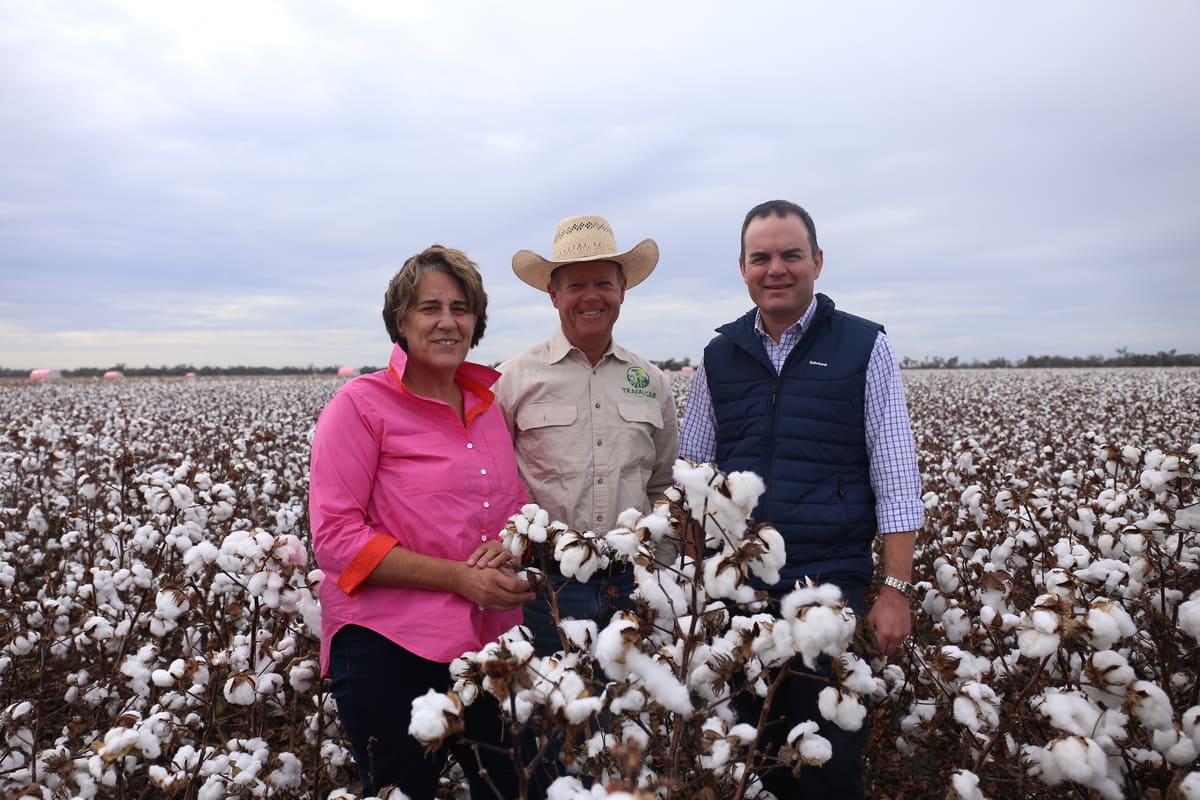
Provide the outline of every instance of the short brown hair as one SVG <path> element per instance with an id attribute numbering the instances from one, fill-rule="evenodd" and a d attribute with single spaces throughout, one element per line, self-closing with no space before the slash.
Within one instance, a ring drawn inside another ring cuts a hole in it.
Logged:
<path id="1" fill-rule="evenodd" d="M 814 257 L 819 249 L 814 222 L 810 214 L 802 207 L 790 201 L 780 200 L 772 200 L 758 204 L 747 213 L 743 222 L 741 232 L 740 260 L 744 260 L 745 252 L 745 236 L 747 228 L 753 219 L 769 217 L 773 214 L 781 218 L 785 218 L 790 214 L 798 216 L 802 221 L 807 229 L 811 253 Z"/>
<path id="2" fill-rule="evenodd" d="M 477 317 L 470 347 L 476 346 L 482 338 L 486 327 L 487 297 L 477 265 L 461 251 L 435 244 L 406 260 L 401 268 L 391 280 L 386 291 L 382 316 L 391 341 L 398 344 L 407 352 L 407 342 L 399 333 L 401 319 L 412 303 L 416 287 L 421 275 L 430 272 L 442 272 L 453 276 L 460 284 L 466 296 L 469 311 Z"/>

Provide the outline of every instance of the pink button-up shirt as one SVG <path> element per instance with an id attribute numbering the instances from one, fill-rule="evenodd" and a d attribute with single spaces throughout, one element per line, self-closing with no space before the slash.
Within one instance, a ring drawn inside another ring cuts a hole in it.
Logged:
<path id="1" fill-rule="evenodd" d="M 364 582 L 390 549 L 397 545 L 431 556 L 463 561 L 483 542 L 498 539 L 507 519 L 526 501 L 525 488 L 519 476 L 509 434 L 489 389 L 500 373 L 469 361 L 458 368 L 454 381 L 463 389 L 465 425 L 448 403 L 412 394 L 401 382 L 408 355 L 396 345 L 388 369 L 353 379 L 342 387 L 323 410 L 316 427 L 311 454 L 309 511 L 315 557 L 326 578 L 321 586 L 321 671 L 328 676 L 330 644 L 339 628 L 350 623 L 373 630 L 423 658 L 444 663 L 481 646 L 523 620 L 521 609 L 505 612 L 483 610 L 465 598 L 450 592 L 374 585 Z"/>

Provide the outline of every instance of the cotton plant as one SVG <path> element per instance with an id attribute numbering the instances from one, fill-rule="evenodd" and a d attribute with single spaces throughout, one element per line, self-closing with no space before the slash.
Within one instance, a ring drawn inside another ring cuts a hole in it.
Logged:
<path id="1" fill-rule="evenodd" d="M 635 578 L 637 611 L 619 611 L 602 627 L 589 620 L 558 620 L 565 648 L 551 657 L 535 657 L 526 630 L 518 627 L 476 652 L 465 653 L 451 665 L 452 689 L 421 698 L 414 706 L 414 735 L 433 747 L 456 733 L 457 710 L 476 701 L 483 691 L 496 696 L 513 727 L 557 740 L 568 730 L 562 764 L 568 774 L 590 773 L 629 791 L 663 791 L 665 786 L 708 788 L 723 796 L 754 797 L 763 792 L 754 770 L 745 766 L 754 758 L 757 720 L 736 720 L 729 699 L 742 692 L 770 696 L 774 673 L 795 656 L 810 667 L 831 658 L 835 669 L 821 695 L 820 714 L 850 731 L 864 725 L 868 698 L 884 691 L 868 663 L 848 653 L 858 623 L 836 586 L 805 583 L 784 594 L 778 614 L 767 613 L 754 581 L 777 583 L 785 559 L 784 540 L 772 525 L 751 523 L 750 516 L 765 485 L 752 473 L 725 474 L 711 466 L 680 461 L 675 465 L 676 489 L 646 512 L 625 510 L 609 532 L 576 531 L 549 518 L 536 504 L 527 504 L 509 519 L 500 537 L 515 557 L 554 558 L 559 573 L 582 581 L 614 562 L 629 562 Z M 819 764 L 828 758 L 828 742 L 818 735 L 814 729 L 801 731 L 784 753 L 791 763 Z M 709 551 L 700 559 L 681 545 L 687 519 L 702 530 Z M 560 791 L 576 792 L 577 786 L 559 783 Z"/>

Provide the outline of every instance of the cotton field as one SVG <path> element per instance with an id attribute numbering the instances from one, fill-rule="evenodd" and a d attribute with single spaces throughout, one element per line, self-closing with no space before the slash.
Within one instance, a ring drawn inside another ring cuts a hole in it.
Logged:
<path id="1" fill-rule="evenodd" d="M 353 797 L 355 772 L 316 666 L 319 574 L 309 557 L 306 504 L 308 441 L 318 412 L 342 381 L 331 378 L 0 383 L 0 793 L 7 797 Z M 924 480 L 927 515 L 915 570 L 922 596 L 913 644 L 889 663 L 874 661 L 854 690 L 870 703 L 869 796 L 884 798 L 1146 797 L 1200 799 L 1200 370 L 912 371 L 905 374 Z M 707 689 L 688 680 L 661 716 L 696 734 L 679 746 L 700 772 L 736 771 L 746 727 L 682 722 L 706 703 Z M 644 666 L 660 687 L 682 686 L 663 653 Z M 681 410 L 691 374 L 672 374 Z"/>

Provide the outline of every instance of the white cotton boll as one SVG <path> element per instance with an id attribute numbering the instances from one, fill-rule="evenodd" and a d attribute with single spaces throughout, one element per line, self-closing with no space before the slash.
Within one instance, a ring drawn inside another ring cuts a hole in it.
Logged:
<path id="1" fill-rule="evenodd" d="M 638 688 L 632 686 L 614 697 L 609 703 L 609 711 L 615 716 L 630 712 L 637 712 L 643 709 L 647 701 L 646 695 Z"/>
<path id="2" fill-rule="evenodd" d="M 768 584 L 778 583 L 780 579 L 780 571 L 786 563 L 786 546 L 782 537 L 778 530 L 768 525 L 763 525 L 755 530 L 756 536 L 762 547 L 762 553 L 749 564 L 750 571 Z"/>
<path id="3" fill-rule="evenodd" d="M 582 783 L 579 778 L 572 776 L 559 776 L 546 790 L 546 800 L 592 800 L 593 795 Z"/>
<path id="4" fill-rule="evenodd" d="M 1159 530 L 1170 527 L 1171 524 L 1169 515 L 1161 509 L 1153 509 L 1142 519 L 1136 522 L 1135 525 L 1139 530 L 1148 531 L 1152 531 Z"/>
<path id="5" fill-rule="evenodd" d="M 951 788 L 959 800 L 986 800 L 979 787 L 979 777 L 974 773 L 960 768 L 951 774 Z"/>
<path id="6" fill-rule="evenodd" d="M 850 652 L 838 656 L 838 668 L 839 682 L 842 688 L 861 695 L 881 695 L 884 690 L 882 680 L 875 677 L 869 663 Z"/>
<path id="7" fill-rule="evenodd" d="M 818 726 L 815 721 L 809 720 L 797 725 L 790 731 L 787 738 L 789 743 L 798 753 L 803 763 L 810 765 L 820 765 L 825 763 L 832 757 L 832 745 L 830 741 L 818 733 Z"/>
<path id="8" fill-rule="evenodd" d="M 224 696 L 230 704 L 246 706 L 253 705 L 256 699 L 256 683 L 253 675 L 248 670 L 229 677 L 224 686 Z"/>
<path id="9" fill-rule="evenodd" d="M 1175 728 L 1162 728 L 1153 732 L 1151 736 L 1151 743 L 1155 750 L 1163 754 L 1165 760 L 1169 763 L 1180 766 L 1188 764 L 1194 761 L 1198 754 L 1197 746 L 1193 740 L 1180 730 Z"/>
<path id="10" fill-rule="evenodd" d="M 1184 712 L 1181 718 L 1181 725 L 1182 729 L 1193 741 L 1200 748 L 1200 705 L 1194 705 Z"/>
<path id="11" fill-rule="evenodd" d="M 961 585 L 957 569 L 952 565 L 948 563 L 942 563 L 937 567 L 936 574 L 936 578 L 940 589 L 943 593 L 952 594 L 958 591 Z"/>
<path id="12" fill-rule="evenodd" d="M 176 679 L 168 670 L 162 669 L 155 669 L 151 674 L 151 680 L 156 687 L 161 688 L 167 688 L 173 686 Z"/>
<path id="13" fill-rule="evenodd" d="M 1195 596 L 1191 599 L 1178 605 L 1178 623 L 1180 630 L 1193 639 L 1200 641 L 1200 596 Z"/>
<path id="14" fill-rule="evenodd" d="M 748 471 L 737 471 L 728 474 L 726 480 L 726 487 L 730 493 L 730 498 L 743 512 L 743 516 L 749 516 L 757 504 L 759 498 L 765 490 L 765 485 L 762 479 L 755 473 Z"/>
<path id="15" fill-rule="evenodd" d="M 630 674 L 624 663 L 626 654 L 640 641 L 637 620 L 625 611 L 613 616 L 609 623 L 597 636 L 594 653 L 602 668 L 613 680 L 622 680 Z"/>
<path id="16" fill-rule="evenodd" d="M 1094 601 L 1086 619 L 1092 645 L 1098 650 L 1108 650 L 1117 642 L 1138 632 L 1138 628 L 1124 608 L 1118 603 L 1110 601 Z"/>
<path id="17" fill-rule="evenodd" d="M 631 507 L 625 509 L 618 514 L 616 520 L 616 527 L 621 528 L 627 528 L 634 531 L 638 526 L 638 521 L 642 515 L 640 510 L 636 508 Z"/>
<path id="18" fill-rule="evenodd" d="M 823 653 L 835 657 L 846 650 L 853 636 L 855 625 L 853 615 L 842 610 L 823 606 L 810 606 L 800 610 L 798 616 L 788 621 L 794 650 L 799 652 L 805 664 L 814 669 L 818 656 Z"/>
<path id="19" fill-rule="evenodd" d="M 739 593 L 739 589 L 742 585 L 743 577 L 735 563 L 723 553 L 718 553 L 704 559 L 704 582 L 705 590 L 710 597 L 717 598 L 735 598 Z"/>
<path id="20" fill-rule="evenodd" d="M 846 731 L 856 731 L 860 729 L 867 713 L 866 707 L 856 693 L 848 691 L 832 686 L 827 686 L 818 694 L 818 709 L 823 717 Z"/>
<path id="21" fill-rule="evenodd" d="M 1111 708 L 1117 708 L 1123 704 L 1127 694 L 1127 686 L 1137 677 L 1124 655 L 1111 650 L 1102 650 L 1094 653 L 1086 659 L 1083 665 L 1083 689 L 1089 698 Z"/>
<path id="22" fill-rule="evenodd" d="M 1179 795 L 1182 800 L 1200 800 L 1200 771 L 1195 771 L 1187 774 L 1178 785 Z"/>
<path id="23" fill-rule="evenodd" d="M 439 693 L 430 688 L 426 694 L 412 700 L 412 710 L 408 732 L 423 743 L 428 744 L 438 742 L 452 732 L 461 729 L 462 704 L 453 694 Z"/>
<path id="24" fill-rule="evenodd" d="M 1060 638 L 1058 634 L 1053 632 L 1048 632 L 1038 626 L 1035 620 L 1033 625 L 1021 629 L 1018 633 L 1018 648 L 1021 656 L 1035 660 L 1043 658 L 1057 651 L 1060 644 Z M 1049 612 L 1035 612 L 1035 614 L 1051 615 L 1057 622 L 1057 617 Z"/>
<path id="25" fill-rule="evenodd" d="M 560 572 L 567 577 L 572 577 L 581 582 L 587 582 L 597 570 L 608 566 L 608 558 L 602 555 L 598 548 L 603 544 L 603 540 L 596 537 L 568 530 L 557 537 L 553 557 L 558 561 Z"/>
<path id="26" fill-rule="evenodd" d="M 571 725 L 579 725 L 596 715 L 604 708 L 604 697 L 586 697 L 573 700 L 566 704 L 563 710 L 565 718 Z"/>
<path id="27" fill-rule="evenodd" d="M 1065 733 L 1080 736 L 1090 736 L 1102 742 L 1114 742 L 1124 740 L 1127 736 L 1124 727 L 1128 719 L 1125 714 L 1116 711 L 1101 709 L 1084 694 L 1075 690 L 1064 690 L 1051 687 L 1034 699 L 1033 705 L 1039 713 L 1047 719 L 1052 726 Z"/>
<path id="28" fill-rule="evenodd" d="M 690 716 L 694 710 L 688 690 L 678 679 L 667 665 L 650 656 L 631 648 L 625 655 L 626 664 L 630 671 L 638 676 L 645 685 L 649 695 L 655 698 L 656 703 L 686 718 Z"/>
<path id="29" fill-rule="evenodd" d="M 560 627 L 572 647 L 584 652 L 590 652 L 598 637 L 598 626 L 594 620 L 583 620 L 567 619 L 560 622 Z"/>
<path id="30" fill-rule="evenodd" d="M 635 532 L 627 528 L 615 528 L 604 534 L 603 539 L 611 550 L 616 554 L 623 556 L 627 559 L 632 559 L 638 554 L 641 540 Z"/>
<path id="31" fill-rule="evenodd" d="M 1137 464 L 1141 461 L 1142 455 L 1140 449 L 1131 445 L 1126 445 L 1121 452 L 1121 457 L 1123 461 L 1128 464 Z"/>
<path id="32" fill-rule="evenodd" d="M 995 729 L 999 724 L 1000 699 L 991 687 L 979 682 L 972 681 L 963 684 L 957 692 L 953 702 L 953 713 L 956 721 L 976 733 Z"/>
<path id="33" fill-rule="evenodd" d="M 1092 739 L 1080 735 L 1052 740 L 1045 749 L 1046 755 L 1042 762 L 1046 782 L 1051 786 L 1066 781 L 1071 781 L 1096 790 L 1107 800 L 1122 800 L 1124 793 L 1119 785 L 1108 776 L 1108 759 L 1102 748 Z"/>
<path id="34" fill-rule="evenodd" d="M 971 632 L 972 622 L 966 610 L 958 606 L 955 606 L 947 609 L 939 621 L 947 639 L 951 642 L 959 643 Z"/>
<path id="35" fill-rule="evenodd" d="M 173 587 L 160 589 L 156 597 L 156 614 L 166 620 L 175 620 L 190 609 L 190 603 L 188 597 L 182 590 Z"/>
<path id="36" fill-rule="evenodd" d="M 633 528 L 638 531 L 645 530 L 653 543 L 657 544 L 661 542 L 667 537 L 675 534 L 671 521 L 671 510 L 669 505 L 660 500 L 650 513 L 639 517 Z"/>
<path id="37" fill-rule="evenodd" d="M 1174 727 L 1173 710 L 1169 698 L 1163 689 L 1156 684 L 1140 679 L 1131 686 L 1128 703 L 1137 719 L 1150 730 Z"/>

